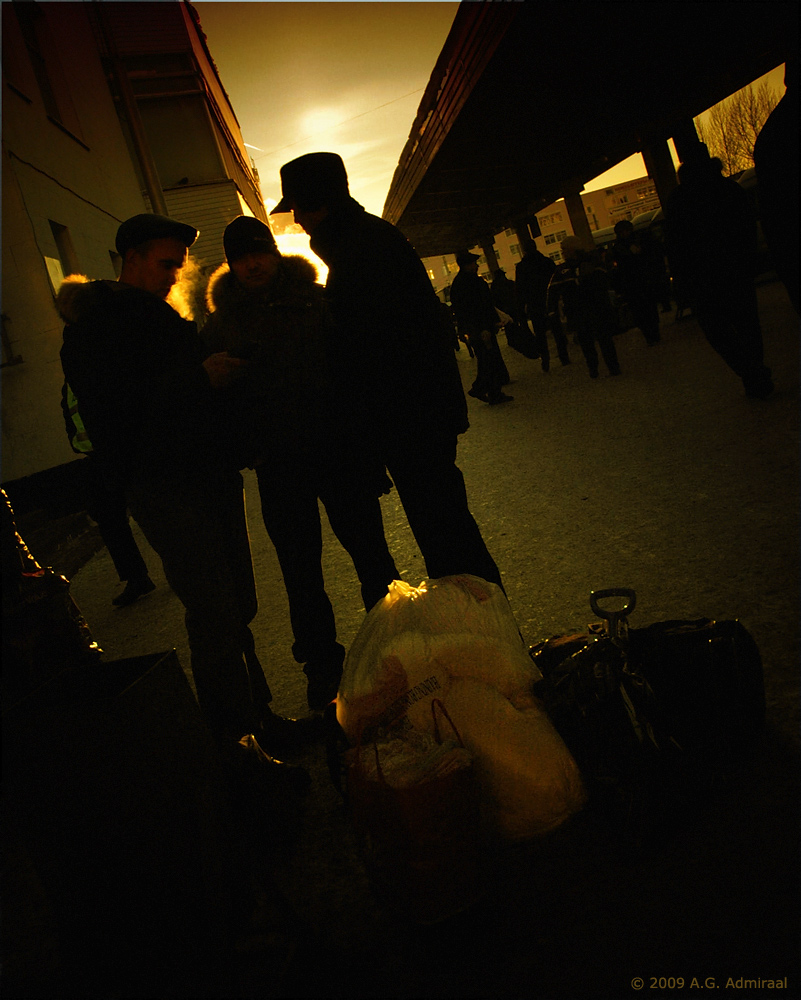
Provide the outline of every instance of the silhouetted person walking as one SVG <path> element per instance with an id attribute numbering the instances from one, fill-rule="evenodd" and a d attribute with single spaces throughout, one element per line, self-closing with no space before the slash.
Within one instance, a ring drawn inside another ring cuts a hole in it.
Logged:
<path id="1" fill-rule="evenodd" d="M 774 389 L 770 369 L 764 365 L 762 336 L 755 288 L 756 226 L 747 195 L 735 181 L 722 175 L 722 161 L 710 158 L 705 145 L 699 143 L 698 151 L 678 169 L 679 185 L 668 198 L 665 213 L 666 244 L 671 270 L 690 302 L 695 316 L 710 344 L 741 380 L 748 396 L 765 399 Z"/>
<path id="2" fill-rule="evenodd" d="M 550 353 L 547 334 L 550 326 L 560 361 L 564 366 L 570 363 L 567 341 L 557 317 L 554 323 L 549 322 L 547 298 L 549 283 L 556 270 L 556 263 L 537 249 L 532 240 L 524 246 L 524 254 L 515 269 L 515 283 L 523 321 L 529 320 L 536 340 L 537 350 L 541 359 L 542 370 L 548 373 L 550 366 Z"/>
<path id="3" fill-rule="evenodd" d="M 359 421 L 361 444 L 370 452 L 376 452 L 389 471 L 431 578 L 467 572 L 500 585 L 500 575 L 469 509 L 463 476 L 456 464 L 457 436 L 468 428 L 467 406 L 451 341 L 442 323 L 437 299 L 422 262 L 404 236 L 391 224 L 369 213 L 349 195 L 347 173 L 340 157 L 333 153 L 311 153 L 281 167 L 282 198 L 273 212 L 293 212 L 295 220 L 311 236 L 310 247 L 330 267 L 325 291 L 338 329 L 339 390 Z"/>
<path id="4" fill-rule="evenodd" d="M 456 255 L 456 261 L 460 268 L 451 285 L 451 302 L 460 334 L 468 337 L 476 353 L 477 376 L 468 394 L 492 405 L 510 401 L 512 397 L 504 393 L 502 387 L 509 378 L 497 342 L 497 333 L 500 323 L 490 287 L 477 271 L 478 258 L 465 250 Z"/>
<path id="5" fill-rule="evenodd" d="M 575 331 L 591 378 L 597 378 L 599 374 L 599 361 L 596 342 L 610 375 L 616 376 L 621 373 L 614 340 L 615 319 L 609 295 L 609 284 L 606 270 L 602 266 L 597 251 L 586 251 L 579 237 L 569 236 L 559 244 L 565 261 L 557 268 L 551 280 L 549 290 L 549 309 L 557 315 L 560 300 L 563 307 L 568 327 Z"/>
<path id="6" fill-rule="evenodd" d="M 610 249 L 612 268 L 610 278 L 612 287 L 630 307 L 635 324 L 642 332 L 649 347 L 659 343 L 661 338 L 659 328 L 660 324 L 658 308 L 660 273 L 662 269 L 662 256 L 658 247 L 645 233 L 636 235 L 631 221 L 622 220 L 613 227 L 617 238 Z"/>

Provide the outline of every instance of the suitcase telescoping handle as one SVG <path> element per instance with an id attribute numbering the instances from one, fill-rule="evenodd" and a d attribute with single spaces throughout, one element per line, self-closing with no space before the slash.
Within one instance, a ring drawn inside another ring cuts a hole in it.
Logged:
<path id="1" fill-rule="evenodd" d="M 628 614 L 633 611 L 636 606 L 636 594 L 634 590 L 629 588 L 608 588 L 610 589 L 594 590 L 590 592 L 590 605 L 593 613 L 607 621 L 607 635 L 611 638 L 616 638 L 618 634 L 618 626 L 621 620 L 625 621 Z M 610 598 L 625 598 L 626 602 L 623 607 L 616 610 L 607 610 L 601 607 L 598 602 Z"/>

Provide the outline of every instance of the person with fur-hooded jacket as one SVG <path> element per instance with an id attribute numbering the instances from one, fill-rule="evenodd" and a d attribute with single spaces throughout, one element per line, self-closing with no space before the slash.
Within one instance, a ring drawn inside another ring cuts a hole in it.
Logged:
<path id="1" fill-rule="evenodd" d="M 315 266 L 303 256 L 281 256 L 269 227 L 256 218 L 241 216 L 229 223 L 223 238 L 226 261 L 211 277 L 206 297 L 211 315 L 202 330 L 209 351 L 225 351 L 249 361 L 247 372 L 224 397 L 226 433 L 242 464 L 256 469 L 265 526 L 276 550 L 285 583 L 294 638 L 292 653 L 306 673 L 308 707 L 321 711 L 337 694 L 345 650 L 337 641 L 335 619 L 322 574 L 322 538 L 318 499 L 322 501 L 334 533 L 352 558 L 359 579 L 366 612 L 383 597 L 398 573 L 385 539 L 379 498 L 391 485 L 380 462 L 354 446 L 356 436 L 330 374 L 330 352 L 337 348 Z"/>
<path id="2" fill-rule="evenodd" d="M 185 608 L 193 678 L 201 711 L 227 757 L 237 758 L 242 736 L 254 734 L 262 748 L 273 756 L 320 734 L 314 720 L 288 720 L 271 713 L 271 695 L 248 627 L 258 610 L 244 506 L 242 476 L 230 462 L 216 407 L 218 394 L 240 376 L 248 363 L 221 352 L 209 356 L 193 322 L 184 319 L 165 301 L 187 259 L 187 250 L 199 234 L 192 226 L 147 212 L 124 221 L 117 231 L 116 246 L 123 263 L 119 281 L 77 279 L 62 286 L 57 301 L 65 322 L 61 358 L 64 375 L 80 407 L 81 418 L 109 486 L 124 489 L 130 511 L 162 561 L 167 580 Z"/>

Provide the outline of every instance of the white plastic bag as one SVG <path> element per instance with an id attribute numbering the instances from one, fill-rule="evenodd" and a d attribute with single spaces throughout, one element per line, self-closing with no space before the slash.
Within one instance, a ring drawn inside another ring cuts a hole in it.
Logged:
<path id="1" fill-rule="evenodd" d="M 491 686 L 509 698 L 528 690 L 541 676 L 525 648 L 506 597 L 499 586 L 472 576 L 463 575 L 424 581 L 416 588 L 398 580 L 393 582 L 386 597 L 369 612 L 347 655 L 337 699 L 337 721 L 354 742 L 364 728 L 388 722 L 407 714 L 414 725 L 416 717 L 430 717 L 430 699 L 437 697 L 444 700 L 454 678 L 470 678 Z"/>
<path id="2" fill-rule="evenodd" d="M 584 805 L 585 793 L 578 767 L 544 710 L 532 695 L 521 694 L 512 702 L 491 686 L 468 679 L 453 682 L 444 703 L 459 731 L 463 743 L 473 757 L 475 773 L 481 792 L 482 811 L 488 827 L 511 841 L 538 836 L 556 828 Z"/>

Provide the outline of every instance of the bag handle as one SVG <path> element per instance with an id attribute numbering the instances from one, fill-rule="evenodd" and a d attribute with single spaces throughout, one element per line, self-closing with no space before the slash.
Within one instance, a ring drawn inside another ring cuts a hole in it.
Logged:
<path id="1" fill-rule="evenodd" d="M 434 727 L 434 737 L 440 745 L 442 741 L 437 714 L 437 707 L 439 709 L 452 728 L 460 747 L 465 748 L 461 735 L 443 703 L 440 699 L 432 698 L 431 703 L 432 716 Z M 383 784 L 387 784 L 380 762 L 380 757 L 377 744 L 373 739 L 373 749 L 375 757 L 378 780 Z M 356 747 L 356 766 L 361 768 L 361 753 L 363 742 L 364 725 L 360 729 Z"/>
<path id="2" fill-rule="evenodd" d="M 448 721 L 456 736 L 459 745 L 464 748 L 464 743 L 456 726 L 446 709 L 442 701 L 436 697 L 431 700 L 431 706 L 434 729 L 434 735 L 437 743 L 442 743 L 437 716 L 437 707 L 440 709 L 443 715 Z"/>

